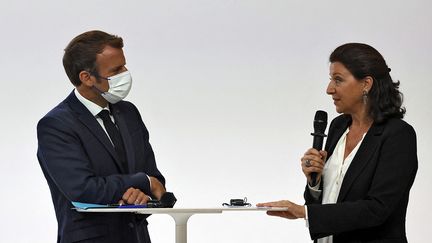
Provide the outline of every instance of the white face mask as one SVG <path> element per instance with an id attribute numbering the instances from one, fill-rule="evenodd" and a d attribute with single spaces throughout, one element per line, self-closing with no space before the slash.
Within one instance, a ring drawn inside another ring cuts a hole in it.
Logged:
<path id="1" fill-rule="evenodd" d="M 124 99 L 128 94 L 131 88 L 132 84 L 132 79 L 131 75 L 129 71 L 126 71 L 107 78 L 109 86 L 109 90 L 106 92 L 101 92 L 101 96 L 106 99 L 109 103 L 114 104 Z"/>

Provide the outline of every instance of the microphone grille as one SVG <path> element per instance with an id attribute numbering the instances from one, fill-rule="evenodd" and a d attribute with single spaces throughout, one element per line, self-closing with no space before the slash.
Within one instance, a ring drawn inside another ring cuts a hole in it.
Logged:
<path id="1" fill-rule="evenodd" d="M 316 133 L 324 133 L 325 130 L 327 125 L 327 121 L 328 117 L 327 112 L 321 110 L 317 110 L 319 111 L 316 111 L 314 119 L 314 129 Z"/>

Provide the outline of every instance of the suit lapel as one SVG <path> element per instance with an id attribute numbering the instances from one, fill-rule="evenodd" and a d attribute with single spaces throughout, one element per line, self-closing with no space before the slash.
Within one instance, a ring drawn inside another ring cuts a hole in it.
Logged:
<path id="1" fill-rule="evenodd" d="M 344 177 L 337 201 L 340 202 L 344 200 L 352 185 L 363 170 L 370 161 L 377 148 L 379 144 L 381 139 L 381 135 L 384 127 L 380 125 L 373 124 L 369 130 L 364 138 L 362 143 L 359 148 L 350 165 Z"/>
<path id="2" fill-rule="evenodd" d="M 78 100 L 73 91 L 67 99 L 68 103 L 69 103 L 72 110 L 76 112 L 78 118 L 88 129 L 95 137 L 99 140 L 114 159 L 117 168 L 123 173 L 124 173 L 121 163 L 116 153 L 112 144 L 107 135 L 96 119 L 84 105 Z"/>
<path id="3" fill-rule="evenodd" d="M 117 105 L 113 104 L 115 105 L 111 105 L 111 110 L 112 108 L 114 118 L 118 127 L 123 140 L 124 145 L 128 163 L 129 173 L 134 173 L 135 171 L 135 159 L 133 155 L 135 154 L 134 152 L 132 140 L 127 126 L 126 123 L 124 115 L 120 110 Z"/>

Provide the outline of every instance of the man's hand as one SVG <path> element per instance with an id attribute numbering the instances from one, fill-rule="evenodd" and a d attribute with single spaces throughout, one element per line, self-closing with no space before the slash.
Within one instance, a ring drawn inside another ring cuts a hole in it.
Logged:
<path id="1" fill-rule="evenodd" d="M 144 193 L 139 189 L 134 189 L 136 188 L 131 187 L 123 194 L 122 199 L 117 203 L 120 204 L 133 204 L 137 205 L 142 204 L 146 204 L 150 198 L 149 196 Z"/>
<path id="2" fill-rule="evenodd" d="M 271 216 L 276 216 L 283 217 L 288 219 L 292 219 L 305 218 L 305 210 L 304 206 L 298 205 L 287 200 L 283 200 L 281 201 L 272 202 L 264 203 L 260 203 L 255 206 L 260 207 L 282 207 L 287 208 L 287 211 L 267 211 L 267 214 Z"/>
<path id="3" fill-rule="evenodd" d="M 162 184 L 157 178 L 150 176 L 151 189 L 151 193 L 155 196 L 157 200 L 160 200 L 162 196 L 166 191 L 165 187 Z"/>

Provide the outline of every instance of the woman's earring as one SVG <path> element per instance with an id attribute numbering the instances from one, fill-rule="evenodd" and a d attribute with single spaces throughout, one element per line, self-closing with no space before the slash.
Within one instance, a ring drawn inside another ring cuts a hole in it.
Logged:
<path id="1" fill-rule="evenodd" d="M 362 96 L 364 105 L 366 105 L 368 102 L 368 91 L 367 90 L 363 90 L 363 92 Z"/>

